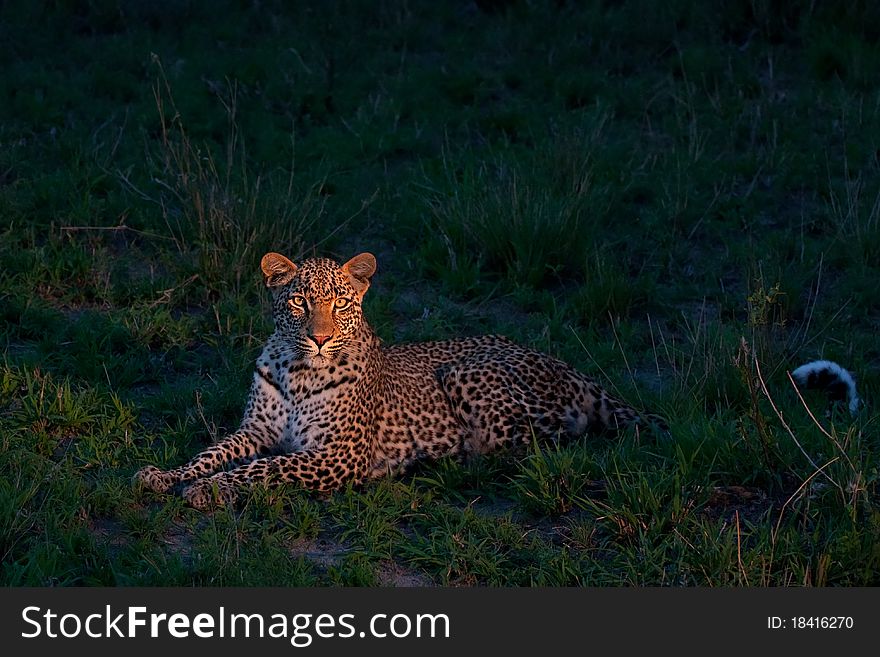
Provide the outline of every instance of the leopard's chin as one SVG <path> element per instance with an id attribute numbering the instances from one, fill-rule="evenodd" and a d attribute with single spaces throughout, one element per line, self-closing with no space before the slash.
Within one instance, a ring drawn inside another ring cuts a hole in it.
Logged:
<path id="1" fill-rule="evenodd" d="M 335 362 L 336 359 L 332 356 L 319 352 L 308 355 L 305 359 L 309 367 L 313 369 L 322 369 L 328 367 Z"/>

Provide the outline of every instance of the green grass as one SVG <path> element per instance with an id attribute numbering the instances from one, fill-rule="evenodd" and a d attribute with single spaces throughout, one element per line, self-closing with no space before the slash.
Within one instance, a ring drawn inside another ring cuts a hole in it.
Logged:
<path id="1" fill-rule="evenodd" d="M 690 0 L 568 3 L 512 1 L 490 11 L 468 3 L 345 2 L 289 8 L 287 3 L 53 3 L 38 11 L 29 3 L 7 3 L 0 29 L 0 462 L 0 581 L 8 585 L 877 585 L 880 568 L 878 279 L 880 262 L 880 15 L 872 3 L 730 2 L 721 10 Z M 206 514 L 132 489 L 130 476 L 145 463 L 174 466 L 238 425 L 255 356 L 272 327 L 257 264 L 268 249 L 297 259 L 318 253 L 344 259 L 366 249 L 378 255 L 379 269 L 365 303 L 373 325 L 387 342 L 498 332 L 568 360 L 634 404 L 669 417 L 670 438 L 637 434 L 508 452 L 461 464 L 443 460 L 402 476 L 319 498 L 293 487 L 252 492 L 237 509 Z M 784 373 L 816 357 L 835 359 L 855 373 L 867 407 L 855 419 L 811 393 L 801 402 Z"/>

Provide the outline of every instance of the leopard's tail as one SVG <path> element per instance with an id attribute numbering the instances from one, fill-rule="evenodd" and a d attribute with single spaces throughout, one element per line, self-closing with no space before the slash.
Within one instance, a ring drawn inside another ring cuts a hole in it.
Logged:
<path id="1" fill-rule="evenodd" d="M 602 393 L 599 402 L 594 409 L 595 413 L 593 430 L 597 429 L 601 432 L 615 433 L 627 427 L 637 427 L 644 430 L 648 430 L 662 436 L 668 436 L 670 432 L 669 426 L 664 418 L 657 414 L 641 412 L 628 404 L 612 398 Z"/>
<path id="2" fill-rule="evenodd" d="M 860 402 L 857 392 L 855 380 L 852 374 L 835 362 L 826 360 L 818 360 L 803 365 L 794 370 L 791 374 L 796 383 L 808 389 L 823 389 L 832 401 L 845 401 L 852 415 L 858 414 Z"/>

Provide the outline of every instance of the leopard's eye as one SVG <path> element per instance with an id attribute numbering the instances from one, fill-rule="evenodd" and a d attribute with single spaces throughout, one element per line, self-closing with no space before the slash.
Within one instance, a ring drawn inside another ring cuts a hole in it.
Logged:
<path id="1" fill-rule="evenodd" d="M 351 302 L 348 298 L 337 298 L 334 303 L 334 308 L 337 310 L 342 310 L 350 306 Z"/>
<path id="2" fill-rule="evenodd" d="M 306 307 L 306 303 L 305 298 L 299 295 L 297 295 L 288 300 L 288 304 L 292 307 L 299 308 L 297 309 L 302 309 Z"/>

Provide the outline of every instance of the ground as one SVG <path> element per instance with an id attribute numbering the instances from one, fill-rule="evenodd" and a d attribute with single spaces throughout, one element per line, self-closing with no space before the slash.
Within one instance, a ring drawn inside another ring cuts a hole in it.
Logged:
<path id="1" fill-rule="evenodd" d="M 722 10 L 692 1 L 520 2 L 337 2 L 290 7 L 282 2 L 148 3 L 124 2 L 6 3 L 0 31 L 0 376 L 0 582 L 9 585 L 432 585 L 830 585 L 879 584 L 878 413 L 880 230 L 880 12 L 872 3 L 728 2 Z M 570 361 L 634 404 L 670 418 L 668 441 L 637 434 L 494 455 L 464 465 L 442 461 L 395 478 L 321 497 L 296 489 L 256 490 L 238 508 L 206 514 L 132 488 L 131 475 L 145 463 L 173 466 L 238 424 L 255 356 L 272 327 L 258 264 L 265 251 L 339 258 L 370 250 L 380 261 L 365 311 L 387 343 L 497 332 Z M 812 393 L 800 400 L 785 372 L 818 357 L 836 360 L 856 374 L 865 406 L 855 419 Z"/>

